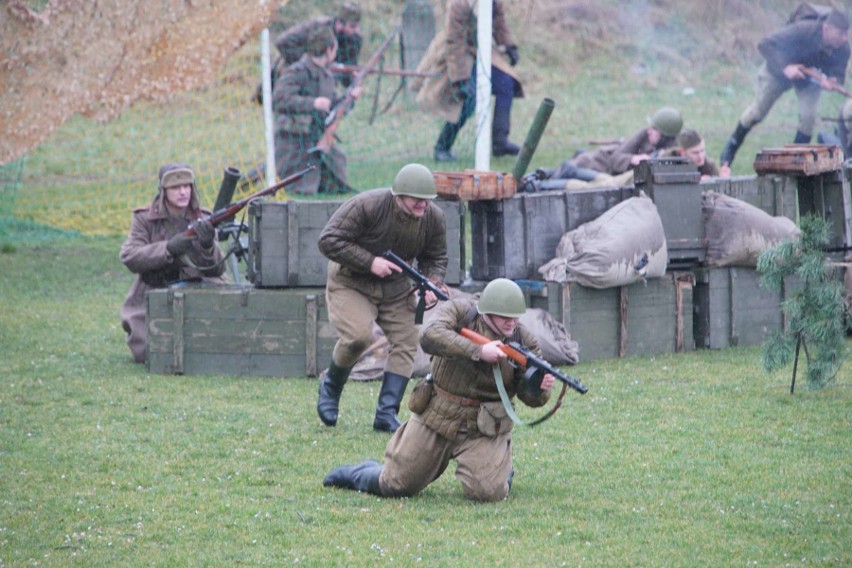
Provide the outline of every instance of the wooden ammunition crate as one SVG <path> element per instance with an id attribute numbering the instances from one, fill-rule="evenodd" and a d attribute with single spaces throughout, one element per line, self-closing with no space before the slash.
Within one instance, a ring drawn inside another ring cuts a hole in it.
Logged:
<path id="1" fill-rule="evenodd" d="M 339 201 L 293 201 L 282 202 L 252 202 L 249 206 L 249 249 L 246 276 L 258 288 L 301 287 L 326 286 L 328 259 L 320 253 L 317 243 L 320 234 L 331 216 L 343 202 Z M 439 200 L 434 202 L 445 212 L 447 226 L 448 268 L 445 281 L 450 285 L 458 285 L 464 278 L 464 241 L 465 213 L 464 202 Z"/>
<path id="2" fill-rule="evenodd" d="M 461 172 L 433 172 L 439 197 L 450 200 L 491 200 L 511 198 L 517 191 L 516 181 L 511 173 L 467 169 Z"/>
<path id="3" fill-rule="evenodd" d="M 650 355 L 689 351 L 695 348 L 693 333 L 693 276 L 691 272 L 669 271 L 663 278 L 649 279 L 646 283 L 603 289 L 585 287 L 575 283 L 564 284 L 538 281 L 517 281 L 527 297 L 529 307 L 544 309 L 564 325 L 579 346 L 580 361 L 596 360 L 639 355 Z"/>
<path id="4" fill-rule="evenodd" d="M 758 174 L 765 173 L 784 173 L 795 175 L 808 176 L 841 169 L 843 161 L 843 153 L 840 146 L 795 144 L 789 144 L 779 148 L 765 148 L 758 153 L 754 162 L 754 169 Z"/>
<path id="5" fill-rule="evenodd" d="M 467 204 L 471 220 L 471 277 L 476 280 L 491 280 L 498 277 L 513 279 L 540 279 L 538 268 L 553 258 L 560 240 L 564 233 L 596 218 L 611 207 L 636 194 L 632 187 L 569 191 L 554 191 L 518 194 L 509 199 L 494 201 L 472 201 Z"/>
<path id="6" fill-rule="evenodd" d="M 328 317 L 323 289 L 315 288 L 264 289 L 236 286 L 214 287 L 195 287 L 187 285 L 149 291 L 146 295 L 148 340 L 146 364 L 149 372 L 163 374 L 298 377 L 315 376 L 328 365 L 337 334 Z"/>
<path id="7" fill-rule="evenodd" d="M 801 215 L 815 215 L 830 223 L 830 235 L 829 248 L 840 248 L 852 246 L 852 195 L 848 172 L 834 171 L 813 176 L 797 178 L 798 184 L 798 201 Z M 844 254 L 840 252 L 835 258 L 843 258 Z M 852 168 L 852 162 L 846 163 Z"/>
<path id="8" fill-rule="evenodd" d="M 771 333 L 783 330 L 784 320 L 781 303 L 784 298 L 784 292 L 766 290 L 760 286 L 760 274 L 756 269 L 735 267 L 703 268 L 695 270 L 696 283 L 694 293 L 694 330 L 696 348 L 718 349 L 730 347 L 760 345 Z"/>

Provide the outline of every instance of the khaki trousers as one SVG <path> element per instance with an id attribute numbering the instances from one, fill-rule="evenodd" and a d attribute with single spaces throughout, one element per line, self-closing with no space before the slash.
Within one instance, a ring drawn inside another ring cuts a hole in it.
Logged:
<path id="1" fill-rule="evenodd" d="M 740 125 L 750 129 L 765 118 L 774 104 L 783 93 L 790 88 L 787 84 L 783 83 L 770 73 L 764 62 L 758 73 L 758 84 L 756 100 L 744 111 L 739 120 Z M 816 124 L 817 110 L 821 92 L 820 85 L 806 81 L 803 87 L 795 86 L 798 102 L 798 131 L 806 135 L 812 135 Z"/>
<path id="2" fill-rule="evenodd" d="M 456 477 L 461 484 L 466 498 L 482 502 L 502 500 L 508 496 L 509 490 L 508 478 L 512 470 L 512 445 L 511 432 L 491 438 L 482 436 L 470 437 L 460 432 L 455 440 L 448 440 L 424 425 L 417 415 L 413 414 L 396 432 L 387 445 L 384 457 L 384 466 L 379 479 L 381 494 L 388 497 L 405 497 L 415 495 L 441 476 L 452 459 L 457 462 Z"/>
<path id="3" fill-rule="evenodd" d="M 414 322 L 415 315 L 410 306 L 408 298 L 410 287 L 397 284 L 385 285 L 379 282 L 363 290 L 356 290 L 329 278 L 327 283 L 326 296 L 330 321 L 340 336 L 334 347 L 332 358 L 337 367 L 349 368 L 355 365 L 359 358 L 372 342 L 373 321 L 377 324 L 386 336 L 390 349 L 385 371 L 409 378 L 413 370 L 419 338 L 419 327 Z"/>

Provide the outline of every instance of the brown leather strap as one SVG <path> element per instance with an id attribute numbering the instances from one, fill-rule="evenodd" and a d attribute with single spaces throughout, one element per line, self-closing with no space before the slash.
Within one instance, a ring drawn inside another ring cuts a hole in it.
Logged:
<path id="1" fill-rule="evenodd" d="M 481 401 L 453 394 L 439 387 L 433 382 L 433 388 L 436 394 L 462 406 L 469 407 L 480 407 Z"/>

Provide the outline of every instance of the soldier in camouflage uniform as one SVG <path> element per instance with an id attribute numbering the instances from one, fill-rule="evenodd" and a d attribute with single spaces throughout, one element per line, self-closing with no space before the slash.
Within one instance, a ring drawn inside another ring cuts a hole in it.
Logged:
<path id="1" fill-rule="evenodd" d="M 279 178 L 284 178 L 313 164 L 319 166 L 290 186 L 288 190 L 301 194 L 315 194 L 319 192 L 330 194 L 353 192 L 347 181 L 346 158 L 336 143 L 325 153 L 318 151 L 308 152 L 318 143 L 325 129 L 325 119 L 333 108 L 343 98 L 337 95 L 335 80 L 329 69 L 330 64 L 334 61 L 337 49 L 337 40 L 329 27 L 319 27 L 311 32 L 307 53 L 289 68 L 276 84 L 273 93 L 273 106 L 276 116 L 275 139 L 276 168 Z M 351 89 L 352 96 L 357 99 L 362 91 L 360 86 Z"/>
<path id="2" fill-rule="evenodd" d="M 481 502 L 501 500 L 508 496 L 514 471 L 512 464 L 512 422 L 502 402 L 495 381 L 501 380 L 509 397 L 516 396 L 528 406 L 540 407 L 548 401 L 555 377 L 545 374 L 538 385 L 524 378 L 524 370 L 511 365 L 498 346 L 500 342 L 516 341 L 540 356 L 537 340 L 518 321 L 526 309 L 523 293 L 515 283 L 507 279 L 496 279 L 488 284 L 478 300 L 452 300 L 440 306 L 436 315 L 421 331 L 420 343 L 425 352 L 432 355 L 432 379 L 417 386 L 411 396 L 412 416 L 399 428 L 386 446 L 384 466 L 371 459 L 358 465 L 337 467 L 325 477 L 324 485 L 363 491 L 386 497 L 406 497 L 415 495 L 441 476 L 452 459 L 457 462 L 455 473 L 468 499 Z M 475 344 L 458 333 L 463 326 L 494 340 L 486 345 Z M 431 388 L 432 394 L 424 397 L 421 388 Z"/>
<path id="3" fill-rule="evenodd" d="M 162 288 L 179 281 L 201 281 L 213 284 L 226 284 L 222 276 L 225 270 L 224 258 L 216 240 L 216 230 L 209 221 L 203 219 L 212 213 L 201 207 L 192 169 L 183 164 L 173 163 L 162 166 L 159 173 L 158 193 L 151 204 L 134 210 L 130 232 L 120 250 L 120 260 L 137 276 L 121 308 L 121 323 L 126 335 L 126 341 L 135 361 L 141 363 L 145 361 L 147 338 L 145 294 L 150 289 Z M 196 236 L 186 238 L 183 234 L 194 221 Z"/>
<path id="4" fill-rule="evenodd" d="M 392 189 L 376 189 L 362 192 L 346 201 L 332 216 L 319 237 L 319 249 L 329 259 L 326 296 L 330 320 L 339 334 L 330 365 L 321 377 L 317 407 L 318 416 L 328 426 L 336 426 L 340 396 L 352 368 L 372 342 L 372 328 L 374 321 L 383 330 L 390 346 L 373 425 L 375 430 L 394 432 L 399 426 L 397 414 L 413 369 L 417 348 L 418 326 L 414 324 L 414 307 L 411 301 L 412 283 L 399 267 L 380 256 L 389 249 L 410 263 L 416 260 L 418 271 L 442 287 L 447 267 L 446 222 L 442 210 L 430 201 L 437 196 L 433 173 L 421 164 L 409 164 L 401 169 L 394 181 Z M 427 303 L 434 304 L 437 300 L 432 292 L 426 292 Z"/>

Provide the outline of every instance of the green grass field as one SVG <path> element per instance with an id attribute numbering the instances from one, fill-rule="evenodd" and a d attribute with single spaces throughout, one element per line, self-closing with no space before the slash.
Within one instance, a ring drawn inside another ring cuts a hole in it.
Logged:
<path id="1" fill-rule="evenodd" d="M 132 278 L 116 258 L 121 238 L 91 238 L 45 232 L 35 243 L 7 246 L 2 253 L 0 331 L 0 566 L 222 566 L 226 565 L 401 566 L 849 566 L 852 495 L 852 453 L 849 442 L 850 376 L 848 367 L 829 389 L 789 393 L 791 369 L 769 375 L 761 371 L 758 348 L 695 352 L 682 355 L 582 363 L 569 371 L 591 388 L 584 397 L 569 392 L 566 406 L 552 419 L 536 429 L 517 429 L 514 437 L 515 479 L 509 500 L 480 506 L 465 500 L 451 470 L 415 499 L 388 499 L 321 487 L 322 477 L 335 466 L 381 456 L 388 437 L 371 431 L 378 383 L 352 383 L 343 394 L 341 423 L 332 429 L 322 426 L 315 413 L 317 381 L 306 379 L 151 375 L 130 360 L 118 322 L 118 309 Z"/>

